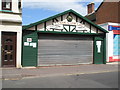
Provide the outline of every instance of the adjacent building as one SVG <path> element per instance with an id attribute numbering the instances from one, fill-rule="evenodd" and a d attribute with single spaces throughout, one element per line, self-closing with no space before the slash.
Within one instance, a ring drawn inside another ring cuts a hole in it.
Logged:
<path id="1" fill-rule="evenodd" d="M 21 43 L 22 39 L 22 13 L 21 4 L 21 0 L 0 0 L 0 52 L 1 50 L 0 55 L 0 66 L 3 67 L 8 67 L 10 66 L 20 68 L 21 66 L 21 49 L 22 41 Z"/>
<path id="2" fill-rule="evenodd" d="M 94 10 L 94 3 L 91 3 L 87 5 L 88 9 L 88 14 L 86 15 L 86 19 L 87 18 L 93 22 L 93 23 L 97 24 L 107 30 L 109 33 L 108 32 L 106 36 L 107 40 L 106 42 L 107 48 L 106 48 L 107 50 L 107 62 L 109 62 L 120 61 L 120 39 L 119 41 L 120 35 L 120 12 L 119 14 L 120 6 L 120 1 L 116 2 L 109 2 L 109 0 L 104 0 L 97 9 L 98 10 Z"/>

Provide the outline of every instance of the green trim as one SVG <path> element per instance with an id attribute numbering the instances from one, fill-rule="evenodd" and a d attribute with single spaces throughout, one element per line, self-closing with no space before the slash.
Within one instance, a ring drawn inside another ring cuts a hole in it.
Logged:
<path id="1" fill-rule="evenodd" d="M 63 26 L 67 33 L 69 31 Z"/>
<path id="2" fill-rule="evenodd" d="M 79 17 L 80 18 L 81 18 L 85 21 L 97 28 L 106 33 L 107 33 L 109 32 L 99 26 L 95 24 L 85 17 L 84 17 L 71 9 L 69 10 L 68 10 L 59 14 L 55 15 L 50 17 L 37 22 L 31 24 L 26 26 L 23 26 L 23 30 L 25 30 L 36 25 L 38 25 L 47 21 L 51 20 L 60 16 L 68 13 L 72 13 Z"/>
<path id="3" fill-rule="evenodd" d="M 102 35 L 104 36 L 98 36 L 94 37 L 94 52 L 93 50 L 94 56 L 94 64 L 106 64 L 106 48 L 105 50 L 106 46 L 105 39 L 104 37 L 106 36 Z M 101 41 L 102 44 L 101 49 L 101 53 L 99 53 L 97 52 L 97 48 L 96 41 Z M 105 47 L 104 48 L 104 46 L 105 46 Z"/>
<path id="4" fill-rule="evenodd" d="M 0 11 L 5 12 L 11 12 L 13 11 L 7 10 L 0 10 Z"/>
<path id="5" fill-rule="evenodd" d="M 70 25 L 69 27 L 69 33 L 70 31 Z"/>
<path id="6" fill-rule="evenodd" d="M 35 25 L 35 30 L 37 30 L 37 25 Z"/>
<path id="7" fill-rule="evenodd" d="M 78 22 L 78 17 L 76 15 L 76 22 Z"/>
<path id="8" fill-rule="evenodd" d="M 86 35 L 103 35 L 105 34 L 99 33 L 86 33 L 74 32 L 63 32 L 51 31 L 36 31 L 39 33 L 47 33 L 60 34 L 73 34 Z"/>
<path id="9" fill-rule="evenodd" d="M 35 66 L 36 68 L 37 64 L 38 53 L 38 38 L 37 31 L 33 31 L 27 30 L 25 31 L 23 31 L 22 44 L 23 45 L 22 48 L 22 65 L 23 67 L 30 66 Z M 28 38 L 32 38 L 32 42 L 33 42 L 37 44 L 37 47 L 35 48 L 34 48 L 30 46 L 24 46 L 24 42 L 28 41 L 26 39 Z"/>
<path id="10" fill-rule="evenodd" d="M 76 26 L 70 31 L 73 32 L 75 30 Z"/>
<path id="11" fill-rule="evenodd" d="M 103 59 L 103 64 L 106 64 L 106 59 L 107 61 L 106 54 L 106 35 L 104 35 L 103 46 L 103 56 L 104 54 Z"/>
<path id="12" fill-rule="evenodd" d="M 90 34 L 91 32 L 91 23 L 90 25 Z"/>
<path id="13" fill-rule="evenodd" d="M 61 15 L 61 21 L 63 21 L 63 15 Z"/>
<path id="14" fill-rule="evenodd" d="M 36 56 L 36 68 L 38 65 L 38 35 L 37 30 L 35 33 L 37 34 L 36 39 L 37 37 L 37 43 L 36 41 L 37 46 L 36 49 L 37 47 Z"/>
<path id="15" fill-rule="evenodd" d="M 44 28 L 46 32 L 46 22 L 44 22 Z"/>

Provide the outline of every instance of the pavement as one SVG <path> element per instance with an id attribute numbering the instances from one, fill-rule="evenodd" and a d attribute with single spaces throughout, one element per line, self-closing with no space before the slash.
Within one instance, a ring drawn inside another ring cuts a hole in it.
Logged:
<path id="1" fill-rule="evenodd" d="M 1 73 L 1 77 L 0 79 L 5 80 L 18 80 L 28 78 L 44 77 L 56 76 L 71 75 L 89 74 L 98 73 L 109 72 L 118 71 L 118 65 L 117 63 L 111 64 L 112 63 L 108 64 L 95 64 L 81 65 L 65 66 L 59 66 L 43 67 L 30 67 L 18 69 L 16 68 L 0 68 Z"/>

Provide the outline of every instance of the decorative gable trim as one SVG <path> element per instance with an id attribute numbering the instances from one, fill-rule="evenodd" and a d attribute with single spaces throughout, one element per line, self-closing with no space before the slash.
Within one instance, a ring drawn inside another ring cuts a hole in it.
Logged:
<path id="1" fill-rule="evenodd" d="M 26 30 L 32 27 L 40 24 L 43 23 L 45 24 L 47 21 L 54 20 L 58 17 L 60 17 L 66 14 L 68 14 L 72 13 L 77 16 L 77 17 L 82 19 L 83 24 L 86 22 L 90 24 L 92 26 L 96 28 L 105 33 L 107 33 L 109 32 L 99 26 L 93 23 L 85 17 L 82 16 L 76 12 L 71 9 L 69 10 L 68 10 L 59 14 L 55 15 L 50 17 L 37 22 L 33 23 L 29 25 L 23 26 L 23 30 Z"/>

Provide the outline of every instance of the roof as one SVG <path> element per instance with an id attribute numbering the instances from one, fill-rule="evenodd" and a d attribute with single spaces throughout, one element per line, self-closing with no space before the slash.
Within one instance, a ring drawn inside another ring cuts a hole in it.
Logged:
<path id="1" fill-rule="evenodd" d="M 97 10 L 96 10 L 92 13 L 85 16 L 87 18 L 92 21 L 92 20 L 96 19 L 96 15 L 95 15 L 97 11 L 99 10 L 105 0 L 103 0 L 103 2 L 101 3 L 97 9 Z"/>
<path id="2" fill-rule="evenodd" d="M 101 27 L 95 24 L 85 17 L 84 17 L 78 13 L 71 9 L 66 11 L 65 11 L 56 15 L 49 17 L 40 21 L 27 25 L 23 26 L 23 30 L 27 30 L 27 29 L 40 24 L 53 19 L 62 15 L 64 15 L 68 13 L 72 13 L 79 17 L 80 18 L 81 18 L 85 21 L 97 28 L 101 30 L 102 31 L 107 33 L 109 31 L 107 31 Z"/>
<path id="3" fill-rule="evenodd" d="M 102 5 L 104 3 L 102 2 L 97 9 L 97 10 L 94 11 L 97 12 Z"/>
<path id="4" fill-rule="evenodd" d="M 85 16 L 87 19 L 92 20 L 90 21 L 96 20 L 96 13 L 95 12 L 90 14 L 89 14 Z"/>

